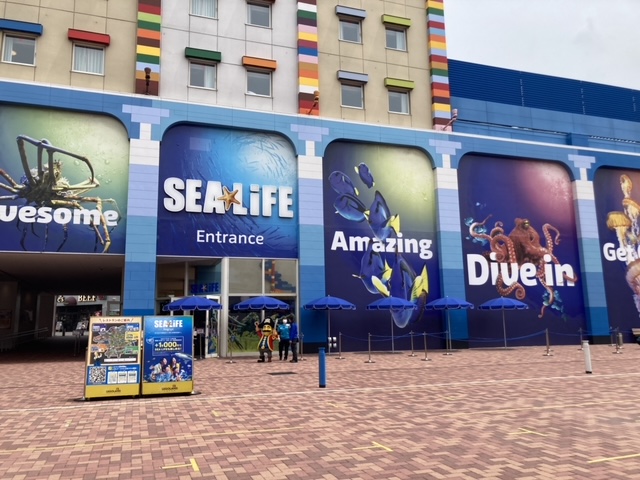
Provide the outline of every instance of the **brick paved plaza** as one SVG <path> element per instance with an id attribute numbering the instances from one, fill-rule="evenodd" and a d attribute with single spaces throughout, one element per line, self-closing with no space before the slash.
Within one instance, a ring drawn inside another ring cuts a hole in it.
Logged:
<path id="1" fill-rule="evenodd" d="M 188 396 L 82 401 L 84 357 L 46 343 L 47 353 L 0 353 L 0 478 L 4 480 L 33 479 L 294 479 L 359 480 L 382 479 L 640 479 L 640 420 L 638 401 L 640 346 L 626 343 L 620 355 L 609 345 L 590 346 L 593 374 L 586 374 L 584 354 L 577 346 L 553 347 L 553 356 L 544 356 L 545 347 L 521 347 L 510 349 L 461 350 L 446 356 L 442 351 L 422 352 L 375 353 L 371 354 L 351 353 L 326 357 L 326 388 L 319 388 L 319 356 L 307 355 L 297 364 L 286 362 L 256 363 L 257 354 L 228 363 L 222 358 L 195 361 L 196 394 Z"/>

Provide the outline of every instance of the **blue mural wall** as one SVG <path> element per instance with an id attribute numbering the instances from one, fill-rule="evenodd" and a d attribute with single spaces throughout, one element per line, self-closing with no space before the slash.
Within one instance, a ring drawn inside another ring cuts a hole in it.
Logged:
<path id="1" fill-rule="evenodd" d="M 332 336 L 343 332 L 344 348 L 363 349 L 369 332 L 388 349 L 393 329 L 394 336 L 404 337 L 412 330 L 421 332 L 439 330 L 439 324 L 423 310 L 425 302 L 439 295 L 438 250 L 436 243 L 434 177 L 430 160 L 420 150 L 378 145 L 335 142 L 327 148 L 324 159 L 323 176 L 326 290 L 328 294 L 344 298 L 357 306 L 356 311 L 332 312 Z M 419 308 L 415 310 L 397 311 L 367 311 L 367 305 L 383 297 L 395 297 L 415 302 Z"/>
<path id="2" fill-rule="evenodd" d="M 577 335 L 580 329 L 585 330 L 584 300 L 580 279 L 581 275 L 571 179 L 565 167 L 560 164 L 526 159 L 465 155 L 462 159 L 458 170 L 463 246 L 467 284 L 467 300 L 477 305 L 500 296 L 518 299 L 529 306 L 528 310 L 508 312 L 508 337 L 517 344 L 539 344 L 543 342 L 545 329 L 556 334 Z M 469 333 L 471 346 L 482 346 L 482 339 L 499 339 L 503 336 L 502 312 L 469 311 Z"/>
<path id="3" fill-rule="evenodd" d="M 158 255 L 237 257 L 298 258 L 298 242 L 296 189 L 297 181 L 296 159 L 290 144 L 278 135 L 191 126 L 177 126 L 167 131 L 161 144 L 158 210 Z"/>

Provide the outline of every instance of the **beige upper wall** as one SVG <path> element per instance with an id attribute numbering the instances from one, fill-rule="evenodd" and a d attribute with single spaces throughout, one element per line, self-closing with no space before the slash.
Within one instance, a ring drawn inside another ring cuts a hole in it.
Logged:
<path id="1" fill-rule="evenodd" d="M 322 116 L 372 123 L 418 128 L 432 128 L 430 82 L 428 65 L 426 0 L 339 0 L 338 2 L 318 1 L 318 31 L 320 110 Z M 368 75 L 369 80 L 364 89 L 365 101 L 364 110 L 340 107 L 340 84 L 337 79 L 337 70 L 344 70 Z M 336 13 L 336 5 L 365 10 L 368 16 L 362 21 L 362 44 L 339 41 L 339 19 Z M 411 115 L 388 113 L 388 91 L 383 84 L 386 77 L 415 81 L 415 89 L 410 93 Z M 385 26 L 382 22 L 382 15 L 391 15 L 411 19 L 411 26 L 407 30 L 407 52 L 386 49 Z"/>
<path id="2" fill-rule="evenodd" d="M 0 0 L 0 17 L 7 19 L 42 24 L 44 34 L 36 40 L 36 66 L 28 66 L 0 63 L 0 77 L 12 79 L 125 93 L 134 92 L 137 30 L 137 1 L 125 0 L 16 0 L 10 1 Z M 68 28 L 109 35 L 111 44 L 105 49 L 105 76 L 72 72 L 72 60 L 73 44 L 68 38 Z"/>

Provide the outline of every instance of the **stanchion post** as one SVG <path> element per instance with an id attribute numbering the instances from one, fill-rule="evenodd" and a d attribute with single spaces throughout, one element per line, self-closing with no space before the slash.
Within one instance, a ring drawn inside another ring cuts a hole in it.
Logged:
<path id="1" fill-rule="evenodd" d="M 582 345 L 583 343 L 583 332 L 582 328 L 579 328 L 580 342 L 580 346 L 578 350 L 582 351 L 583 349 Z"/>
<path id="2" fill-rule="evenodd" d="M 368 337 L 368 360 L 364 362 L 366 363 L 375 363 L 371 358 L 371 335 L 369 332 Z"/>
<path id="3" fill-rule="evenodd" d="M 590 352 L 589 343 L 586 339 L 582 344 L 583 346 L 584 355 L 585 363 L 585 373 L 588 374 L 592 374 L 592 366 Z"/>
<path id="4" fill-rule="evenodd" d="M 303 333 L 300 333 L 299 336 L 300 343 L 299 360 L 302 361 L 306 360 L 303 355 L 303 351 L 304 335 Z"/>
<path id="5" fill-rule="evenodd" d="M 546 344 L 546 350 L 543 356 L 552 356 L 550 345 L 550 340 L 548 328 L 546 330 L 545 328 Z"/>
<path id="6" fill-rule="evenodd" d="M 426 332 L 423 333 L 424 341 L 424 359 L 423 357 L 422 361 L 431 361 L 431 360 L 427 355 L 427 336 Z"/>
<path id="7" fill-rule="evenodd" d="M 343 359 L 345 358 L 341 355 L 342 349 L 341 350 L 342 340 L 342 334 L 343 333 L 339 332 L 338 341 L 338 353 L 339 353 L 338 357 L 335 358 L 339 359 Z"/>
<path id="8" fill-rule="evenodd" d="M 410 331 L 409 334 L 410 334 L 411 350 L 411 354 L 407 356 L 413 357 L 417 356 L 416 355 L 414 351 L 414 340 L 413 338 L 414 332 Z"/>
<path id="9" fill-rule="evenodd" d="M 225 363 L 229 364 L 233 364 L 236 363 L 233 359 L 232 351 L 233 351 L 230 345 L 228 346 L 229 356 L 229 360 Z M 232 344 L 235 339 L 235 335 L 232 334 L 229 338 Z M 219 351 L 219 344 L 217 350 Z"/>
<path id="10" fill-rule="evenodd" d="M 622 333 L 617 332 L 617 341 L 615 347 L 615 351 L 611 353 L 618 354 L 622 354 L 623 337 Z"/>
<path id="11" fill-rule="evenodd" d="M 445 333 L 446 337 L 446 352 L 442 354 L 445 355 L 452 355 L 452 352 L 450 351 L 451 347 L 450 333 L 448 329 Z"/>
<path id="12" fill-rule="evenodd" d="M 612 326 L 610 329 L 610 338 L 611 342 L 610 346 L 613 347 L 615 346 L 615 342 L 614 335 L 615 330 Z"/>
<path id="13" fill-rule="evenodd" d="M 324 347 L 320 347 L 319 350 L 319 388 L 326 388 L 326 362 L 325 351 Z"/>

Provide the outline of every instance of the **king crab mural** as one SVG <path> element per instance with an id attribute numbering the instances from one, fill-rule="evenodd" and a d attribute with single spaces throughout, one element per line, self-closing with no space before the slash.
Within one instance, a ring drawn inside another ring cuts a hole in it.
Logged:
<path id="1" fill-rule="evenodd" d="M 502 222 L 497 221 L 488 234 L 485 225 L 491 216 L 490 214 L 483 222 L 470 222 L 469 231 L 472 238 L 484 244 L 488 243 L 491 253 L 495 253 L 495 260 L 500 263 L 506 263 L 509 272 L 527 263 L 533 264 L 536 269 L 535 276 L 546 291 L 545 298 L 538 317 L 542 318 L 547 308 L 555 306 L 558 294 L 547 282 L 545 268 L 548 263 L 560 264 L 553 252 L 554 246 L 560 244 L 560 233 L 558 229 L 546 222 L 542 227 L 542 231 L 545 241 L 544 247 L 540 242 L 540 235 L 531 225 L 528 219 L 515 218 L 515 226 L 509 234 L 505 234 Z M 497 292 L 502 296 L 507 296 L 514 292 L 517 299 L 522 300 L 527 296 L 524 286 L 517 280 L 510 284 L 506 285 L 501 270 L 496 281 Z M 563 273 L 564 280 L 571 282 L 577 282 L 577 277 L 571 277 Z"/>

